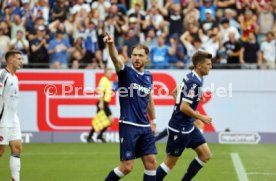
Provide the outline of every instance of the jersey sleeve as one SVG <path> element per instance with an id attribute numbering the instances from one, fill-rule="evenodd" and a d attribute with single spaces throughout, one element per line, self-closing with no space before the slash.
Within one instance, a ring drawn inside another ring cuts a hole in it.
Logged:
<path id="1" fill-rule="evenodd" d="M 0 70 L 0 96 L 4 95 L 3 94 L 4 89 L 5 85 L 5 81 L 7 80 L 7 72 L 2 70 L 1 72 Z"/>
<path id="2" fill-rule="evenodd" d="M 182 91 L 182 101 L 188 102 L 189 104 L 193 104 L 194 101 L 197 96 L 198 92 L 198 85 L 194 83 L 190 82 L 189 82 L 184 85 L 186 86 L 183 86 Z"/>

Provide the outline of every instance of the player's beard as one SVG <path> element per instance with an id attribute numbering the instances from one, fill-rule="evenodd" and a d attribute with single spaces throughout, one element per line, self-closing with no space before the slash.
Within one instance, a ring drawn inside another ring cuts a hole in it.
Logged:
<path id="1" fill-rule="evenodd" d="M 145 65 L 143 61 L 135 61 L 133 64 L 133 65 L 135 68 L 135 69 L 139 70 L 145 66 L 143 65 Z"/>

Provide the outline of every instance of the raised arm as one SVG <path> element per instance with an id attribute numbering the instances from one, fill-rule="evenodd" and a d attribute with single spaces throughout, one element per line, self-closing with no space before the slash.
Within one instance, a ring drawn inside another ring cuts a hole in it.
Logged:
<path id="1" fill-rule="evenodd" d="M 122 60 L 121 60 L 117 50 L 115 46 L 114 41 L 108 33 L 107 32 L 105 33 L 104 42 L 106 43 L 108 50 L 109 54 L 114 65 L 117 72 L 121 70 L 124 66 L 124 64 Z"/>

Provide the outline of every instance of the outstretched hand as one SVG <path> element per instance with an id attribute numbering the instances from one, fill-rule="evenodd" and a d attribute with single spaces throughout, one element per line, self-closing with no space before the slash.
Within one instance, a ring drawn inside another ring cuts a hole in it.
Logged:
<path id="1" fill-rule="evenodd" d="M 112 44 L 114 42 L 110 35 L 106 32 L 105 33 L 104 39 L 103 37 L 105 43 L 110 44 Z"/>

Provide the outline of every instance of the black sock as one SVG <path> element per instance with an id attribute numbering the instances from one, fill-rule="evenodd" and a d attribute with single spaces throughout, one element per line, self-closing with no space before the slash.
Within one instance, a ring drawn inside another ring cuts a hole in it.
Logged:
<path id="1" fill-rule="evenodd" d="M 204 162 L 203 162 L 196 157 L 190 164 L 188 168 L 186 173 L 182 179 L 182 181 L 190 181 L 198 172 L 203 166 L 204 164 Z"/>
<path id="2" fill-rule="evenodd" d="M 163 131 L 158 134 L 155 138 L 155 140 L 156 142 L 160 140 L 168 135 L 167 129 L 164 129 Z"/>
<path id="3" fill-rule="evenodd" d="M 121 179 L 119 178 L 121 178 L 125 175 L 117 168 L 113 169 L 115 170 L 111 170 L 107 176 L 104 181 L 117 181 Z"/>
<path id="4" fill-rule="evenodd" d="M 162 181 L 167 174 L 170 170 L 164 163 L 161 163 L 157 169 L 156 174 L 156 181 Z"/>
<path id="5" fill-rule="evenodd" d="M 145 170 L 144 172 L 143 181 L 156 181 L 156 171 L 154 170 Z"/>
<path id="6" fill-rule="evenodd" d="M 100 131 L 99 136 L 98 134 L 97 139 L 102 139 L 103 137 L 103 133 L 109 128 L 108 127 L 104 128 L 104 129 Z"/>
<path id="7" fill-rule="evenodd" d="M 88 137 L 87 135 L 87 140 L 92 139 L 92 137 L 94 133 L 94 129 L 92 127 L 91 132 L 90 130 Z"/>

